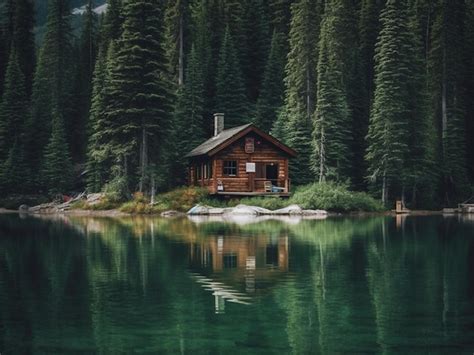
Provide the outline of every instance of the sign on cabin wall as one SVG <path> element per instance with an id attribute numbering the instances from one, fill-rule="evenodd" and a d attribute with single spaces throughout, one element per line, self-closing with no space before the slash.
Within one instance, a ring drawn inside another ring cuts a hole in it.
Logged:
<path id="1" fill-rule="evenodd" d="M 246 172 L 249 173 L 255 173 L 256 171 L 256 164 L 254 163 L 246 163 Z"/>
<path id="2" fill-rule="evenodd" d="M 245 143 L 245 153 L 254 153 L 255 149 L 254 140 L 254 138 L 246 138 Z"/>

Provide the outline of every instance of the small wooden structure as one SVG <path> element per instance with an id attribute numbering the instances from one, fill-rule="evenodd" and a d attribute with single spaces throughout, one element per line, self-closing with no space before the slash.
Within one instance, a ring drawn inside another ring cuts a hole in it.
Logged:
<path id="1" fill-rule="evenodd" d="M 231 196 L 256 196 L 260 195 L 289 196 L 290 190 L 289 165 L 289 158 L 296 156 L 296 152 L 270 135 L 264 132 L 252 124 L 248 124 L 230 129 L 224 130 L 224 114 L 216 113 L 214 117 L 215 125 L 214 136 L 194 149 L 185 156 L 189 158 L 188 179 L 190 186 L 200 186 L 208 188 L 210 193 Z"/>

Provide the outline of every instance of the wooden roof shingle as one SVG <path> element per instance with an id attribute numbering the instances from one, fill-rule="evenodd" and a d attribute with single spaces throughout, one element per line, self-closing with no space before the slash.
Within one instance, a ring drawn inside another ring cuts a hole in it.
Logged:
<path id="1" fill-rule="evenodd" d="M 296 152 L 279 141 L 275 138 L 257 128 L 251 123 L 225 130 L 216 136 L 212 137 L 195 148 L 184 156 L 189 158 L 206 155 L 211 156 L 251 131 L 253 131 L 272 143 L 280 149 L 284 151 L 291 156 L 296 156 Z"/>

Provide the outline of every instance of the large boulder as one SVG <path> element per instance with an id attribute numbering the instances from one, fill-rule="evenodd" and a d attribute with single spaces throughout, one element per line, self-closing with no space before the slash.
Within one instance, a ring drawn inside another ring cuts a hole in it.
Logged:
<path id="1" fill-rule="evenodd" d="M 299 206 L 295 204 L 294 204 L 284 208 L 273 211 L 271 214 L 278 215 L 300 215 L 303 213 L 303 209 Z"/>
<path id="2" fill-rule="evenodd" d="M 213 208 L 208 206 L 198 204 L 190 209 L 187 213 L 189 215 L 209 215 L 209 211 Z"/>
<path id="3" fill-rule="evenodd" d="M 226 214 L 235 215 L 262 215 L 269 214 L 272 212 L 271 211 L 264 208 L 259 207 L 255 206 L 249 206 L 241 204 L 233 208 L 226 211 Z"/>

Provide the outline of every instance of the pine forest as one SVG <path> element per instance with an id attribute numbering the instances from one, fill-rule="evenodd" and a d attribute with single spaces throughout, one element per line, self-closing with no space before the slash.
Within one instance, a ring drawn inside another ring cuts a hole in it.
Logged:
<path id="1" fill-rule="evenodd" d="M 291 160 L 290 171 L 293 186 L 329 182 L 340 183 L 354 191 L 364 191 L 386 204 L 401 199 L 411 208 L 428 209 L 453 206 L 469 198 L 474 190 L 474 0 L 109 0 L 105 1 L 31 0 L 2 0 L 0 18 L 0 195 L 51 195 L 111 191 L 125 196 L 137 191 L 148 196 L 187 184 L 187 153 L 211 136 L 214 128 L 213 113 L 224 112 L 226 128 L 252 123 L 297 151 L 297 157 Z"/>

